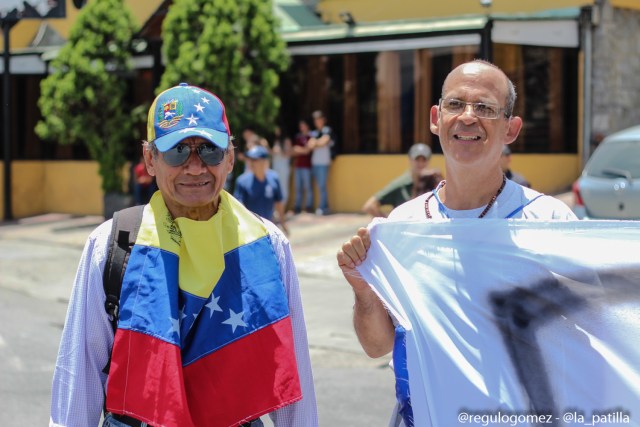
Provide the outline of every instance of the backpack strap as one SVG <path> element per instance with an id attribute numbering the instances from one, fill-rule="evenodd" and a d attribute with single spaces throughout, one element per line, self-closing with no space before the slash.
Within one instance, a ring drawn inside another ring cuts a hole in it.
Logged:
<path id="1" fill-rule="evenodd" d="M 105 303 L 105 309 L 108 314 L 113 329 L 114 335 L 116 330 L 119 317 L 119 304 L 122 282 L 130 254 L 137 237 L 143 214 L 144 205 L 140 205 L 121 210 L 114 214 L 111 233 L 109 238 L 108 249 L 108 253 L 103 274 L 103 286 L 106 298 Z M 110 357 L 109 361 L 102 372 L 108 373 L 110 364 Z"/>

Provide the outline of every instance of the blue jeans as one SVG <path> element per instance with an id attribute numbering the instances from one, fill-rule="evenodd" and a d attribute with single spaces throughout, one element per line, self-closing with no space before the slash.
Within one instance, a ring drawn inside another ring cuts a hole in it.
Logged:
<path id="1" fill-rule="evenodd" d="M 328 178 L 329 166 L 312 166 L 313 177 L 319 190 L 320 200 L 319 207 L 321 210 L 326 212 L 328 209 L 327 181 Z"/>
<path id="2" fill-rule="evenodd" d="M 124 423 L 114 419 L 112 415 L 110 413 L 105 416 L 102 426 L 103 427 L 128 427 L 128 425 Z"/>
<path id="3" fill-rule="evenodd" d="M 304 209 L 311 209 L 313 204 L 312 196 L 313 196 L 311 184 L 311 170 L 308 168 L 295 168 L 295 198 L 294 207 L 296 211 L 300 211 L 302 207 L 303 190 L 305 194 L 305 198 Z"/>
<path id="4" fill-rule="evenodd" d="M 111 414 L 107 414 L 103 422 L 102 427 L 129 427 L 128 425 L 117 420 L 115 420 Z M 263 420 L 257 419 L 251 423 L 251 427 L 263 427 L 264 425 L 262 421 Z"/>

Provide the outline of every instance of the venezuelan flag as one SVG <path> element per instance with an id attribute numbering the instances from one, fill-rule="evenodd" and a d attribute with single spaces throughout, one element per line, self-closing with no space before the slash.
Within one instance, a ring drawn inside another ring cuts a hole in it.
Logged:
<path id="1" fill-rule="evenodd" d="M 145 209 L 142 225 L 125 274 L 121 296 L 121 314 L 114 342 L 107 395 L 107 410 L 127 415 L 156 426 L 235 426 L 301 399 L 287 297 L 269 236 L 263 223 L 229 195 L 223 192 L 219 212 L 208 222 L 198 222 L 185 219 L 172 220 L 159 193 Z"/>

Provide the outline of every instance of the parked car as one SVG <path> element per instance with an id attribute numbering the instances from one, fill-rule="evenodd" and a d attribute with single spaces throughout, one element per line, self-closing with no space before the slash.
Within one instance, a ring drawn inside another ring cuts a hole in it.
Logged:
<path id="1" fill-rule="evenodd" d="M 604 219 L 640 219 L 640 126 L 635 126 L 621 131 L 606 137 L 596 149 L 587 163 L 580 177 L 573 185 L 573 191 L 575 200 L 574 211 L 579 218 Z"/>

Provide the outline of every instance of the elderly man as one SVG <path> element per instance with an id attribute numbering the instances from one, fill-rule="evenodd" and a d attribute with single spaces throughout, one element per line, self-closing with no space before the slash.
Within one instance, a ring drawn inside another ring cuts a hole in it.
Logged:
<path id="1" fill-rule="evenodd" d="M 375 217 L 385 216 L 381 208 L 386 205 L 390 205 L 394 208 L 404 203 L 413 198 L 420 185 L 422 177 L 426 177 L 429 173 L 434 175 L 440 176 L 439 172 L 435 171 L 429 171 L 428 167 L 432 152 L 428 145 L 421 143 L 417 143 L 412 145 L 408 152 L 409 164 L 409 170 L 393 180 L 385 187 L 367 200 L 362 207 L 363 211 Z M 433 190 L 430 187 L 428 191 Z M 425 191 L 420 192 L 420 194 L 424 193 Z"/>
<path id="2" fill-rule="evenodd" d="M 287 240 L 273 224 L 254 215 L 222 189 L 234 163 L 234 152 L 224 106 L 219 98 L 206 90 L 183 83 L 161 93 L 152 104 L 148 116 L 148 142 L 144 142 L 144 157 L 149 173 L 156 178 L 159 189 L 143 209 L 139 230 L 122 279 L 117 326 L 114 334 L 105 306 L 104 270 L 112 264 L 109 252 L 112 220 L 100 225 L 88 238 L 76 277 L 54 375 L 50 426 L 97 426 L 104 408 L 106 426 L 261 426 L 260 416 L 269 413 L 276 426 L 317 426 L 317 411 L 297 276 Z"/>
<path id="3" fill-rule="evenodd" d="M 391 212 L 389 219 L 418 221 L 451 218 L 575 219 L 573 212 L 559 200 L 544 195 L 506 179 L 499 164 L 503 145 L 512 143 L 517 137 L 522 126 L 522 118 L 513 115 L 516 94 L 513 84 L 499 68 L 487 62 L 478 60 L 457 66 L 445 79 L 439 104 L 430 108 L 431 132 L 439 136 L 446 162 L 446 181 L 442 181 L 437 188 L 402 205 Z M 370 357 L 380 357 L 393 350 L 395 335 L 394 323 L 380 300 L 356 269 L 366 258 L 370 243 L 368 230 L 361 227 L 356 235 L 343 244 L 337 255 L 337 261 L 355 296 L 354 315 L 354 326 L 362 347 Z"/>

